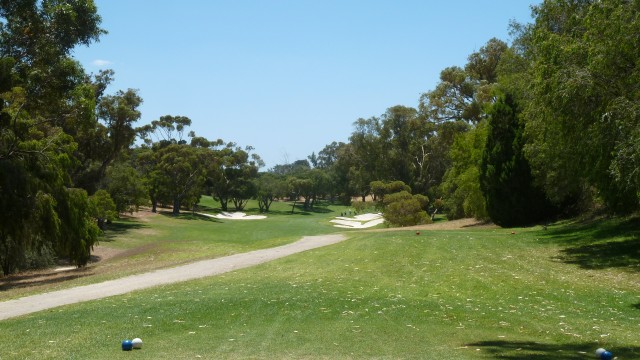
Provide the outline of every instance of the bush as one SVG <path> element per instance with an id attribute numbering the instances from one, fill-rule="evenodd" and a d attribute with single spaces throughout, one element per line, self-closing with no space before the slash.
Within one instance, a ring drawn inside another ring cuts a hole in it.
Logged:
<path id="1" fill-rule="evenodd" d="M 371 205 L 367 203 L 362 201 L 353 201 L 352 200 L 351 205 L 355 210 L 356 212 L 360 213 L 365 212 L 363 211 Z"/>
<path id="2" fill-rule="evenodd" d="M 398 226 L 409 226 L 430 223 L 431 221 L 426 212 L 422 209 L 422 205 L 418 199 L 412 197 L 408 199 L 404 199 L 390 203 L 386 208 L 385 215 L 385 219 L 392 224 Z"/>

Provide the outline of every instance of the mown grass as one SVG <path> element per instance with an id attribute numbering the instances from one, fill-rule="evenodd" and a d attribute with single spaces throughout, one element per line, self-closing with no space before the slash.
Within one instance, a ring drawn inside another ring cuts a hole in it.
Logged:
<path id="1" fill-rule="evenodd" d="M 208 358 L 223 359 L 363 359 L 590 359 L 598 346 L 608 348 L 620 359 L 640 359 L 640 286 L 637 259 L 593 261 L 574 256 L 573 250 L 604 246 L 615 248 L 639 239 L 638 218 L 585 224 L 564 224 L 544 230 L 539 227 L 523 229 L 470 229 L 450 231 L 427 231 L 418 236 L 413 231 L 373 232 L 352 232 L 348 241 L 217 277 L 168 286 L 56 309 L 0 322 L 0 334 L 12 340 L 0 342 L 1 358 L 74 359 L 107 358 L 174 359 Z M 145 342 L 144 349 L 130 353 L 120 351 L 120 340 L 140 336 Z"/>
<path id="2" fill-rule="evenodd" d="M 113 258 L 99 262 L 86 268 L 66 272 L 64 276 L 37 282 L 35 286 L 26 287 L 18 283 L 12 283 L 12 278 L 0 280 L 0 289 L 13 291 L 0 291 L 0 301 L 30 294 L 98 282 L 124 276 L 182 264 L 199 260 L 213 258 L 291 243 L 305 236 L 346 231 L 335 227 L 329 221 L 348 208 L 323 202 L 316 205 L 313 210 L 305 211 L 299 206 L 291 213 L 292 204 L 288 202 L 274 202 L 266 220 L 222 220 L 184 211 L 178 216 L 173 216 L 169 210 L 160 210 L 159 213 L 141 218 L 121 218 L 110 225 L 104 237 L 100 238 L 100 246 L 122 252 Z M 219 212 L 219 205 L 208 197 L 203 197 L 199 212 L 214 214 Z M 256 201 L 250 201 L 247 207 L 246 213 L 254 214 L 259 212 Z M 19 279 L 29 275 L 22 275 L 14 278 Z"/>

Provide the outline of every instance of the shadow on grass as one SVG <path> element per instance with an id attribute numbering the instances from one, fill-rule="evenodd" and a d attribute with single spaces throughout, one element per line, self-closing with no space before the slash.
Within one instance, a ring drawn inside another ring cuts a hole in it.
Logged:
<path id="1" fill-rule="evenodd" d="M 490 354 L 492 358 L 499 359 L 506 359 L 563 360 L 595 358 L 595 351 L 599 346 L 589 343 L 567 344 L 551 344 L 534 342 L 518 341 L 482 341 L 477 343 L 467 344 L 467 346 L 480 348 Z M 640 347 L 623 347 L 619 348 L 607 348 L 617 359 L 638 359 L 640 356 Z"/>
<path id="2" fill-rule="evenodd" d="M 565 246 L 559 259 L 564 262 L 577 265 L 586 269 L 623 268 L 630 271 L 640 272 L 640 218 L 634 217 L 625 219 L 597 220 L 567 225 L 544 233 L 547 240 Z"/>
<path id="3" fill-rule="evenodd" d="M 120 219 L 107 225 L 106 229 L 103 235 L 99 240 L 101 242 L 109 242 L 114 241 L 115 238 L 131 230 L 133 230 L 148 227 L 148 225 L 142 223 L 134 219 Z"/>
<path id="4" fill-rule="evenodd" d="M 640 271 L 640 238 L 637 237 L 632 239 L 620 241 L 613 241 L 595 244 L 567 248 L 562 251 L 563 255 L 561 258 L 565 263 L 576 264 L 586 269 L 602 269 L 614 267 L 619 268 L 626 268 L 631 271 Z"/>
<path id="5" fill-rule="evenodd" d="M 170 217 L 175 219 L 186 220 L 191 220 L 189 221 L 195 220 L 212 222 L 221 223 L 222 221 L 216 218 L 203 215 L 197 213 L 187 212 L 182 212 L 178 215 L 174 215 L 171 211 L 162 211 L 158 213 L 166 217 Z"/>
<path id="6" fill-rule="evenodd" d="M 61 283 L 67 281 L 93 275 L 93 271 L 87 268 L 78 268 L 78 269 L 46 274 L 44 275 L 40 273 L 30 273 L 13 275 L 0 279 L 0 291 L 46 285 Z"/>

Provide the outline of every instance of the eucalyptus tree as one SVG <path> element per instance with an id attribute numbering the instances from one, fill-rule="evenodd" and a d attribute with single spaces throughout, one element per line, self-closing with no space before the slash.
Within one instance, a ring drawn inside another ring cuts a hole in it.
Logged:
<path id="1" fill-rule="evenodd" d="M 361 118 L 354 123 L 354 130 L 349 138 L 349 146 L 342 151 L 340 159 L 341 167 L 346 168 L 351 194 L 360 196 L 364 200 L 370 193 L 369 183 L 382 177 L 385 162 L 389 160 L 383 150 L 380 134 L 382 130 L 382 125 L 380 119 L 376 117 L 372 117 L 367 119 Z"/>
<path id="2" fill-rule="evenodd" d="M 155 175 L 159 176 L 159 189 L 160 193 L 165 195 L 172 203 L 173 208 L 172 213 L 178 215 L 183 204 L 187 203 L 192 205 L 199 201 L 205 180 L 205 168 L 200 155 L 198 149 L 186 144 L 171 144 L 158 150 L 156 155 L 158 160 Z"/>
<path id="3" fill-rule="evenodd" d="M 216 160 L 208 163 L 207 168 L 207 185 L 208 191 L 215 201 L 220 202 L 223 211 L 228 211 L 228 205 L 229 201 L 233 202 L 236 210 L 239 211 L 243 209 L 247 201 L 255 196 L 257 190 L 253 182 L 258 175 L 258 170 L 264 164 L 257 154 L 251 154 L 253 148 L 248 146 L 243 149 L 235 144 L 237 143 L 230 142 L 223 148 L 216 151 Z"/>
<path id="4" fill-rule="evenodd" d="M 534 174 L 549 196 L 558 203 L 574 198 L 588 196 L 590 189 L 595 189 L 597 194 L 611 210 L 628 211 L 640 208 L 640 177 L 637 170 L 640 166 L 639 142 L 640 106 L 638 102 L 640 91 L 637 85 L 640 80 L 640 40 L 637 35 L 640 31 L 640 9 L 637 1 L 618 0 L 606 1 L 587 0 L 579 1 L 550 0 L 532 8 L 535 20 L 531 26 L 521 28 L 520 40 L 523 45 L 523 56 L 530 65 L 528 102 L 525 103 L 526 135 L 531 141 L 525 146 L 525 153 L 530 161 Z"/>
<path id="5" fill-rule="evenodd" d="M 283 176 L 268 172 L 260 173 L 255 181 L 256 187 L 256 197 L 258 201 L 260 212 L 269 212 L 270 206 L 276 198 L 285 198 L 288 194 L 288 189 L 286 180 Z"/>

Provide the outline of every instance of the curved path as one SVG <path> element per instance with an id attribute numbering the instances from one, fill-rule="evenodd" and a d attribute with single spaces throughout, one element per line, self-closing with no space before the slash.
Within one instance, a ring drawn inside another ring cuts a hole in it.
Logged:
<path id="1" fill-rule="evenodd" d="M 200 261 L 185 265 L 126 277 L 94 284 L 25 297 L 0 303 L 0 320 L 6 319 L 56 307 L 113 296 L 160 285 L 185 281 L 224 273 L 252 266 L 308 250 L 337 243 L 346 239 L 345 235 L 322 235 L 305 237 L 294 243 L 273 248 L 259 250 L 213 259 Z"/>

